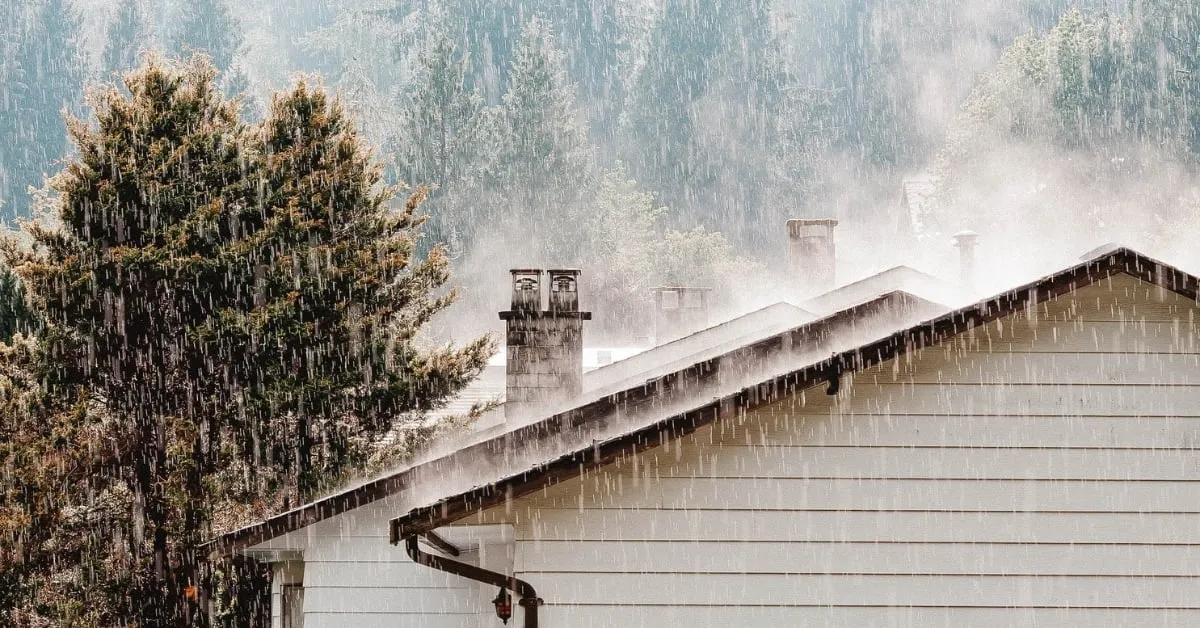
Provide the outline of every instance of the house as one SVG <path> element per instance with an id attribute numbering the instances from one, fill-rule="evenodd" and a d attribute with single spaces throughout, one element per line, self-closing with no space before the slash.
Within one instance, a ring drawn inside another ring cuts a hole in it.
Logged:
<path id="1" fill-rule="evenodd" d="M 1061 625 L 1190 625 L 1200 623 L 1200 356 L 1197 277 L 1127 248 L 1107 248 L 1086 260 L 1010 291 L 952 309 L 902 291 L 881 294 L 834 313 L 711 352 L 618 390 L 557 401 L 551 414 L 527 410 L 508 425 L 398 470 L 217 539 L 208 548 L 213 554 L 244 553 L 275 565 L 273 609 L 279 626 L 495 626 L 506 611 L 522 626 Z M 558 320 L 541 311 L 523 320 Z"/>

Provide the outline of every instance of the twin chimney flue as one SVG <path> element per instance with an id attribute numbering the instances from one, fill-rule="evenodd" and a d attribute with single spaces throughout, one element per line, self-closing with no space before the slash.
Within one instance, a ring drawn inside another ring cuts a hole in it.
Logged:
<path id="1" fill-rule="evenodd" d="M 578 395 L 582 389 L 583 340 L 582 335 L 583 322 L 591 319 L 591 313 L 579 311 L 579 269 L 512 269 L 512 309 L 500 313 L 500 318 L 506 322 L 506 397 L 504 406 L 506 418 L 512 418 L 531 408 L 559 402 Z M 547 308 L 543 309 L 544 282 L 549 285 Z"/>

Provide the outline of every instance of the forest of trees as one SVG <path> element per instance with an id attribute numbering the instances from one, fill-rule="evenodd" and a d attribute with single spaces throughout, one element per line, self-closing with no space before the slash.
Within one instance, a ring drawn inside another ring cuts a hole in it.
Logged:
<path id="1" fill-rule="evenodd" d="M 502 307 L 506 265 L 585 268 L 588 302 L 600 303 L 593 339 L 640 334 L 648 287 L 660 284 L 722 285 L 767 271 L 780 251 L 783 219 L 819 215 L 878 221 L 895 210 L 902 180 L 920 173 L 934 188 L 921 227 L 935 234 L 1031 219 L 1047 230 L 1125 225 L 1148 238 L 1177 239 L 1200 211 L 1200 0 L 310 0 L 13 0 L 0 15 L 0 209 L 7 226 L 0 286 L 0 624 L 18 626 L 204 623 L 260 625 L 262 575 L 250 561 L 208 564 L 198 549 L 211 536 L 310 498 L 353 476 L 412 455 L 437 429 L 421 419 L 476 376 L 495 347 L 470 316 Z"/>

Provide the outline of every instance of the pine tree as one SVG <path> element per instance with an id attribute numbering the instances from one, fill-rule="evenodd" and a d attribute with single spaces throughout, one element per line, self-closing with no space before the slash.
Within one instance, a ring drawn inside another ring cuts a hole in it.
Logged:
<path id="1" fill-rule="evenodd" d="M 495 214 L 507 209 L 520 226 L 533 236 L 533 241 L 542 243 L 548 260 L 568 260 L 578 241 L 582 222 L 579 218 L 581 197 L 593 179 L 593 156 L 582 117 L 576 108 L 574 87 L 567 82 L 564 59 L 542 22 L 535 18 L 526 25 L 514 56 L 509 85 L 496 119 L 496 153 L 490 175 L 502 198 L 493 201 Z"/>
<path id="2" fill-rule="evenodd" d="M 28 335 L 38 327 L 36 319 L 25 302 L 25 291 L 19 279 L 7 267 L 0 267 L 0 341 L 10 344 L 17 333 Z"/>
<path id="3" fill-rule="evenodd" d="M 409 451 L 430 432 L 421 415 L 453 395 L 481 370 L 493 348 L 486 337 L 463 347 L 423 348 L 414 340 L 420 328 L 455 295 L 433 296 L 448 277 L 447 259 L 440 248 L 421 260 L 411 254 L 420 229 L 419 195 L 397 210 L 371 156 L 336 102 L 302 84 L 276 99 L 266 120 L 248 129 L 239 119 L 236 102 L 221 96 L 212 67 L 199 59 L 183 70 L 155 62 L 126 78 L 127 94 L 112 88 L 94 98 L 95 123 L 71 125 L 79 155 L 56 180 L 61 228 L 31 227 L 35 251 L 10 246 L 8 260 L 27 286 L 35 312 L 45 321 L 33 381 L 44 382 L 47 407 L 72 410 L 39 415 L 44 432 L 122 444 L 119 448 L 77 445 L 70 453 L 81 458 L 66 468 L 47 466 L 46 486 L 69 480 L 60 474 L 88 472 L 43 515 L 51 527 L 47 541 L 29 551 L 37 559 L 65 540 L 79 550 L 62 553 L 48 586 L 87 591 L 98 614 L 89 623 L 170 626 L 201 622 L 205 601 L 189 593 L 211 584 L 197 548 L 214 534 L 214 512 L 254 501 L 276 504 L 305 499 L 379 457 L 382 435 L 397 434 L 392 450 Z M 16 496 L 17 512 L 42 512 L 46 507 L 35 483 L 6 477 L 3 494 Z M 105 498 L 95 531 L 84 535 L 63 518 L 98 496 Z M 50 610 L 58 624 L 80 609 L 68 604 Z M 0 418 L 19 427 L 20 416 Z"/>
<path id="4" fill-rule="evenodd" d="M 140 0 L 122 0 L 115 16 L 108 30 L 108 37 L 103 54 L 103 68 L 108 75 L 120 74 L 137 66 L 139 47 L 145 38 L 141 20 Z"/>
<path id="5" fill-rule="evenodd" d="M 237 63 L 226 73 L 222 81 L 224 94 L 232 98 L 237 98 L 241 106 L 240 111 L 242 119 L 251 122 L 258 122 L 262 117 L 262 109 L 259 101 L 251 91 L 252 87 L 249 78 L 241 64 Z"/>
<path id="6" fill-rule="evenodd" d="M 483 161 L 480 154 L 481 128 L 483 116 L 483 101 L 477 90 L 468 91 L 465 84 L 465 60 L 459 57 L 456 46 L 443 29 L 435 29 L 420 59 L 411 99 L 401 114 L 398 148 L 398 171 L 402 180 L 411 184 L 437 186 L 430 193 L 431 234 L 435 241 L 449 242 L 455 250 L 461 247 L 463 241 L 473 239 L 473 221 L 467 209 L 471 204 L 468 191 L 478 183 L 478 171 Z"/>
<path id="7" fill-rule="evenodd" d="M 578 86 L 579 101 L 590 122 L 591 134 L 598 142 L 609 142 L 615 139 L 619 113 L 624 96 L 624 85 L 619 74 L 621 57 L 626 41 L 621 21 L 619 0 L 544 0 L 538 3 L 538 11 L 550 25 L 564 54 L 567 77 Z"/>
<path id="8" fill-rule="evenodd" d="M 241 26 L 230 10 L 225 0 L 188 0 L 179 5 L 179 21 L 171 43 L 172 50 L 179 55 L 188 56 L 194 53 L 202 53 L 210 57 L 213 64 L 221 74 L 226 73 L 231 67 L 244 42 Z"/>
<path id="9" fill-rule="evenodd" d="M 448 278 L 448 259 L 440 246 L 421 261 L 412 257 L 423 219 L 416 211 L 423 195 L 414 196 L 397 212 L 388 207 L 394 191 L 381 186 L 381 174 L 340 105 L 302 83 L 274 101 L 263 127 L 264 172 L 268 194 L 259 201 L 273 210 L 269 219 L 248 238 L 255 248 L 238 252 L 261 263 L 256 293 L 243 295 L 216 334 L 248 354 L 237 363 L 254 366 L 244 377 L 251 383 L 240 393 L 249 417 L 288 439 L 262 454 L 291 470 L 298 498 L 309 499 L 328 479 L 364 463 L 369 450 L 363 446 L 400 427 L 420 426 L 419 415 L 449 398 L 481 370 L 491 352 L 490 340 L 480 339 L 461 349 L 422 350 L 413 343 L 418 329 L 454 299 L 454 293 L 435 298 L 433 294 Z M 406 432 L 420 438 L 420 429 Z"/>
<path id="10" fill-rule="evenodd" d="M 778 182 L 772 178 L 779 170 L 771 168 L 781 127 L 790 123 L 792 116 L 806 116 L 805 110 L 794 111 L 791 106 L 807 102 L 803 99 L 790 101 L 782 96 L 789 86 L 781 69 L 778 51 L 770 32 L 770 17 L 765 0 L 696 2 L 692 0 L 669 0 L 652 34 L 646 60 L 636 80 L 626 113 L 627 126 L 622 150 L 633 174 L 647 185 L 660 190 L 668 204 L 680 209 L 676 221 L 685 224 L 707 224 L 739 234 L 744 242 L 763 242 L 766 226 L 778 223 L 775 216 L 764 214 Z M 796 182 L 783 182 L 789 189 Z"/>
<path id="11" fill-rule="evenodd" d="M 18 20 L 15 31 L 14 59 L 8 70 L 14 80 L 7 84 L 6 114 L 0 121 L 0 132 L 6 137 L 0 164 L 3 186 L 0 197 L 6 217 L 28 216 L 32 207 L 27 188 L 41 186 L 53 163 L 67 153 L 69 145 L 63 111 L 76 109 L 81 100 L 85 64 L 79 48 L 80 19 L 69 0 L 44 0 L 13 8 L 15 15 L 28 15 L 32 21 L 27 27 Z"/>

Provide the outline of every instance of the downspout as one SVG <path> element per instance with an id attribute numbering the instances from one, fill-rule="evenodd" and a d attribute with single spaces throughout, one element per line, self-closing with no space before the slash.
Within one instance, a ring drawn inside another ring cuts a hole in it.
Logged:
<path id="1" fill-rule="evenodd" d="M 512 591 L 520 596 L 518 603 L 523 609 L 523 628 L 538 628 L 538 608 L 543 602 L 538 596 L 533 586 L 526 582 L 517 578 L 447 558 L 426 553 L 419 549 L 417 535 L 410 535 L 405 540 L 407 552 L 414 562 L 441 571 Z"/>

